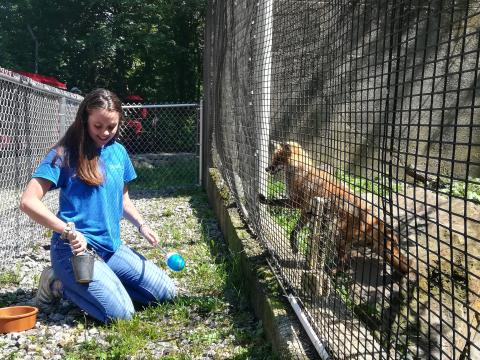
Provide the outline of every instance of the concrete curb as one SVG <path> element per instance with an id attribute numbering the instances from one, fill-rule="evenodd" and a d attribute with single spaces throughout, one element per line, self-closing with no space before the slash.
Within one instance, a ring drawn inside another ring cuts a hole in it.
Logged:
<path id="1" fill-rule="evenodd" d="M 277 281 L 266 261 L 265 251 L 250 235 L 243 223 L 228 190 L 216 169 L 210 169 L 205 186 L 209 200 L 231 252 L 239 258 L 239 267 L 244 279 L 242 289 L 249 300 L 255 314 L 262 322 L 267 338 L 271 343 L 274 352 L 280 359 L 319 359 L 319 357 L 285 298 Z"/>

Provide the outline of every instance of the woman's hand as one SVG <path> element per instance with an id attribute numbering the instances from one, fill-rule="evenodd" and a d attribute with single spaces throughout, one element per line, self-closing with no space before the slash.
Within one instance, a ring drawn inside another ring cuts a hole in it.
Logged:
<path id="1" fill-rule="evenodd" d="M 81 232 L 75 231 L 70 231 L 67 236 L 67 238 L 69 241 L 72 251 L 75 255 L 77 255 L 84 252 L 87 248 L 87 242 L 84 236 Z"/>
<path id="2" fill-rule="evenodd" d="M 143 235 L 152 246 L 156 246 L 159 242 L 157 234 L 145 223 L 143 219 L 134 205 L 129 196 L 127 183 L 124 187 L 123 198 L 123 216 L 128 220 L 135 226 L 138 227 L 139 232 Z"/>
<path id="3" fill-rule="evenodd" d="M 157 234 L 150 228 L 148 224 L 142 224 L 139 229 L 140 233 L 144 236 L 151 245 L 154 246 L 158 245 L 159 242 Z"/>

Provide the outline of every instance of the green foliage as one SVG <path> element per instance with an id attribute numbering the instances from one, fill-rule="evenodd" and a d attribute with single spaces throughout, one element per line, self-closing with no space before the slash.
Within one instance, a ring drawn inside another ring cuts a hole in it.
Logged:
<path id="1" fill-rule="evenodd" d="M 355 303 L 351 296 L 351 289 L 352 281 L 351 277 L 347 274 L 339 271 L 336 275 L 334 283 L 335 285 L 334 289 L 336 293 L 344 303 L 349 309 L 353 309 L 355 307 Z"/>
<path id="2" fill-rule="evenodd" d="M 441 192 L 458 197 L 467 199 L 475 203 L 480 204 L 480 178 L 469 177 L 468 186 L 467 188 L 467 182 L 455 180 L 451 181 L 449 185 L 442 189 L 440 189 Z"/>
<path id="3" fill-rule="evenodd" d="M 297 209 L 290 209 L 278 206 L 271 206 L 268 210 L 275 221 L 279 225 L 286 230 L 289 235 L 300 217 L 300 211 Z M 280 198 L 285 198 L 286 187 L 284 181 L 277 180 L 270 176 L 268 179 L 267 188 L 267 198 L 271 199 Z"/>
<path id="4" fill-rule="evenodd" d="M 381 196 L 389 193 L 389 191 L 397 192 L 403 189 L 402 185 L 392 179 L 392 186 L 390 189 L 389 179 L 378 176 L 375 176 L 372 180 L 358 176 L 353 175 L 348 173 L 344 171 L 338 170 L 336 173 L 336 177 L 341 180 L 348 184 L 350 188 L 354 191 L 359 192 L 370 192 L 377 195 Z"/>
<path id="5" fill-rule="evenodd" d="M 98 87 L 106 87 L 123 96 L 133 93 L 141 95 L 147 102 L 170 101 L 190 101 L 199 99 L 202 69 L 203 35 L 205 8 L 205 0 L 164 1 L 160 0 L 99 0 L 95 1 L 59 0 L 3 0 L 0 5 L 0 65 L 7 68 L 34 72 L 35 46 L 28 29 L 30 27 L 38 41 L 38 71 L 42 74 L 54 76 L 67 83 L 69 88 L 76 86 L 86 92 Z"/>
<path id="6" fill-rule="evenodd" d="M 135 169 L 138 177 L 129 186 L 130 189 L 143 189 L 141 190 L 152 189 L 157 190 L 169 186 L 195 185 L 198 178 L 198 162 L 194 159 L 190 160 L 179 161 L 162 166 L 151 168 L 140 167 Z"/>
<path id="7" fill-rule="evenodd" d="M 154 118 L 142 120 L 143 130 L 139 138 L 134 145 L 136 152 L 144 153 L 149 152 L 182 152 L 195 153 L 196 149 L 197 123 L 197 114 L 193 112 L 186 114 L 182 114 L 171 112 Z"/>
<path id="8" fill-rule="evenodd" d="M 274 177 L 270 176 L 268 177 L 267 190 L 267 197 L 269 198 L 273 198 L 285 195 L 286 190 L 286 186 L 284 182 L 279 180 L 274 179 Z"/>

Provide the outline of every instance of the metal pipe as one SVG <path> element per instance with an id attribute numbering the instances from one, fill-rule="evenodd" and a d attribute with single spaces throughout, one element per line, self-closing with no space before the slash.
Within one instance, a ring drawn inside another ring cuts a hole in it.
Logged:
<path id="1" fill-rule="evenodd" d="M 145 105 L 139 104 L 141 105 L 124 105 L 121 107 L 125 109 L 144 108 L 150 109 L 155 108 L 164 108 L 183 107 L 197 107 L 200 105 L 197 103 L 188 103 L 186 104 L 171 104 L 151 105 Z"/>
<path id="2" fill-rule="evenodd" d="M 0 80 L 3 80 L 18 84 L 26 88 L 33 89 L 40 92 L 50 94 L 61 96 L 67 99 L 77 101 L 79 102 L 83 100 L 83 96 L 79 95 L 44 84 L 27 77 L 0 67 Z"/>
<path id="3" fill-rule="evenodd" d="M 314 331 L 307 319 L 304 313 L 301 309 L 295 297 L 291 293 L 287 297 L 290 303 L 301 323 L 306 332 L 315 348 L 320 357 L 324 360 L 329 360 L 331 358 L 323 344 L 317 336 Z"/>
<path id="4" fill-rule="evenodd" d="M 256 95 L 259 102 L 260 117 L 257 130 L 259 134 L 258 154 L 259 172 L 258 181 L 259 193 L 267 197 L 267 181 L 268 177 L 265 169 L 268 165 L 269 159 L 268 155 L 269 145 L 270 128 L 271 114 L 270 110 L 271 104 L 271 90 L 272 56 L 273 22 L 273 0 L 265 0 L 265 2 L 258 2 L 257 6 L 261 6 L 259 24 L 257 28 L 259 32 L 258 40 L 261 53 L 260 57 L 261 63 L 259 71 L 259 77 L 261 88 L 260 93 Z"/>
<path id="5" fill-rule="evenodd" d="M 199 111 L 199 162 L 199 183 L 198 185 L 202 186 L 203 166 L 203 99 L 200 100 Z"/>

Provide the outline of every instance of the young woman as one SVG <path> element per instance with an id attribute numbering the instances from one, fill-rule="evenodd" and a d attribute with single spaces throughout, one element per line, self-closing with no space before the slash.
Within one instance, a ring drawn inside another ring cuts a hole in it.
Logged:
<path id="1" fill-rule="evenodd" d="M 51 266 L 42 272 L 36 303 L 41 307 L 61 297 L 69 299 L 93 317 L 103 322 L 108 322 L 114 319 L 130 319 L 135 310 L 132 301 L 145 304 L 173 299 L 176 292 L 174 284 L 164 271 L 124 244 L 120 238 L 120 221 L 122 217 L 130 221 L 153 246 L 158 245 L 158 238 L 139 213 L 130 199 L 127 184 L 137 177 L 124 146 L 115 141 L 123 118 L 121 103 L 116 95 L 106 89 L 98 89 L 86 95 L 78 110 L 75 120 L 64 136 L 49 152 L 34 172 L 21 198 L 20 208 L 33 220 L 54 231 L 51 241 Z M 95 260 L 93 281 L 87 284 L 76 283 L 70 257 L 83 252 L 88 248 L 94 250 L 102 260 Z M 47 191 L 60 188 L 59 212 L 55 215 L 43 204 L 42 199 Z M 67 222 L 75 223 L 76 231 L 70 231 Z"/>

